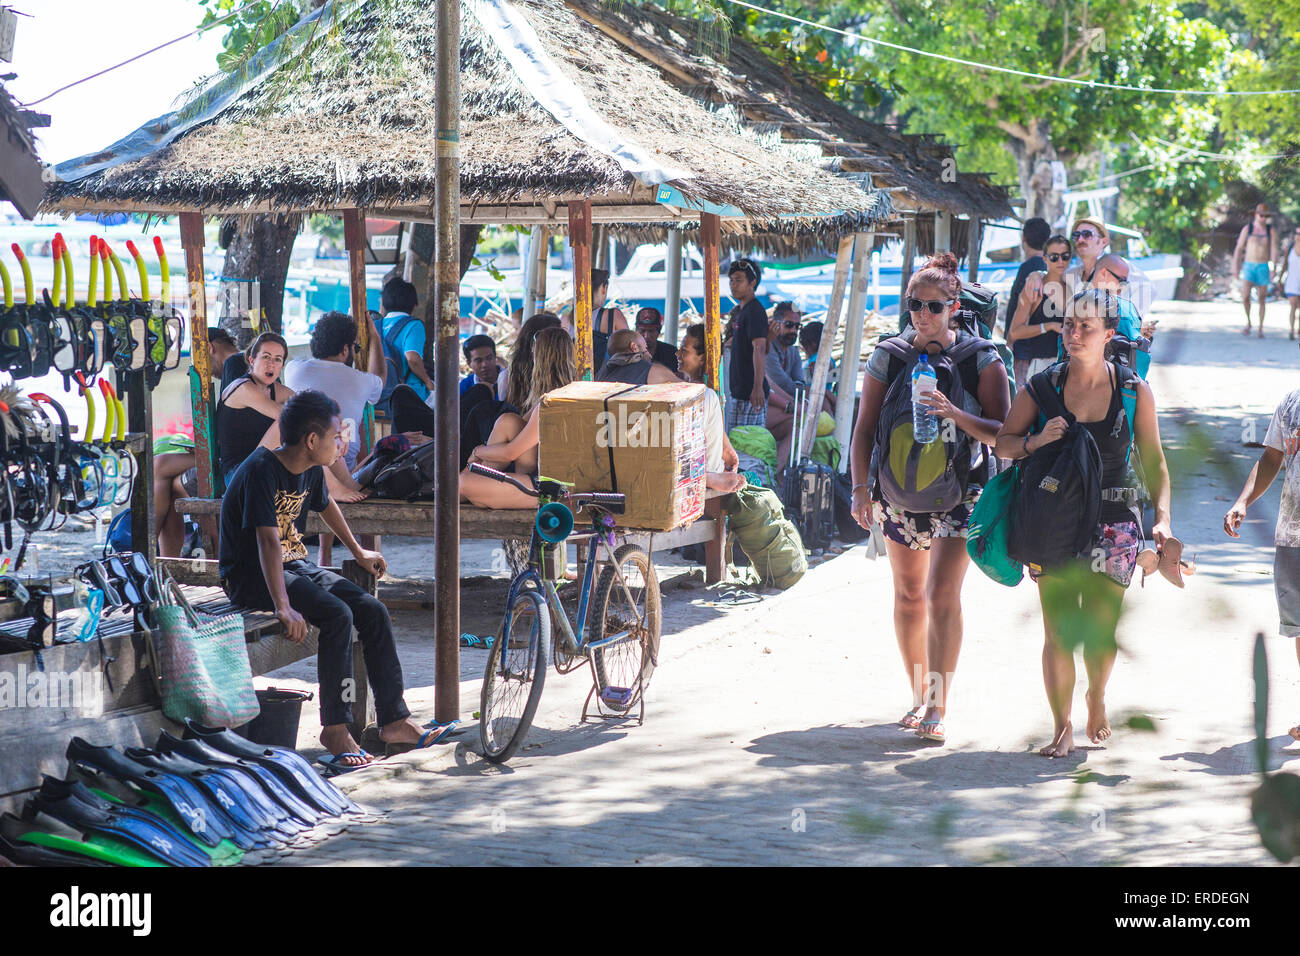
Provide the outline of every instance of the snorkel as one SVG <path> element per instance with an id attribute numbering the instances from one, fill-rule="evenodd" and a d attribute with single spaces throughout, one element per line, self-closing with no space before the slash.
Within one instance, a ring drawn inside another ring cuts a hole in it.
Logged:
<path id="1" fill-rule="evenodd" d="M 98 266 L 99 265 L 98 254 L 99 241 L 97 236 L 91 235 L 90 242 L 89 285 L 88 284 L 87 307 L 92 311 L 96 308 L 97 298 Z"/>
<path id="2" fill-rule="evenodd" d="M 144 302 L 148 303 L 150 299 L 147 268 L 143 257 L 132 240 L 127 240 L 126 244 L 128 251 L 134 260 L 136 265 L 140 280 L 141 286 L 141 297 Z"/>
<path id="3" fill-rule="evenodd" d="M 62 289 L 62 256 L 61 247 L 64 241 L 61 233 L 56 233 L 51 247 L 54 269 L 51 303 L 56 307 L 60 300 Z"/>
<path id="4" fill-rule="evenodd" d="M 153 242 L 155 251 L 159 260 L 161 277 L 161 299 L 165 308 L 170 302 L 170 275 L 168 262 L 161 237 L 155 235 Z"/>
<path id="5" fill-rule="evenodd" d="M 11 248 L 19 262 L 24 280 L 24 304 L 29 306 L 34 302 L 34 285 L 30 265 L 18 243 L 12 243 Z"/>
<path id="6" fill-rule="evenodd" d="M 13 305 L 13 293 L 10 275 L 2 260 L 0 260 L 0 280 L 3 284 L 4 307 L 6 311 L 12 309 Z"/>

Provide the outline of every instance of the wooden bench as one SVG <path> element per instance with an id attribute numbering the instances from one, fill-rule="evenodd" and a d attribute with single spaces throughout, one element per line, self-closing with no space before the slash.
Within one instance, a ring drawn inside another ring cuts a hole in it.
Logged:
<path id="1" fill-rule="evenodd" d="M 148 635 L 135 629 L 133 613 L 116 609 L 101 619 L 102 650 L 99 641 L 53 645 L 42 649 L 38 665 L 36 652 L 24 651 L 0 654 L 0 811 L 16 812 L 46 774 L 62 778 L 68 769 L 65 754 L 68 743 L 75 735 L 97 745 L 152 747 L 161 729 L 177 732 L 181 729 L 162 714 Z M 313 627 L 304 643 L 296 645 L 281 637 L 282 627 L 271 612 L 243 612 L 251 673 L 261 675 L 316 654 L 318 633 Z M 215 582 L 216 562 L 158 559 L 185 588 L 185 595 L 201 613 L 227 614 L 234 609 Z M 358 689 L 351 732 L 357 740 L 375 715 L 359 647 L 354 655 L 354 677 Z M 29 622 L 15 618 L 0 626 L 22 633 Z M 70 599 L 60 601 L 60 613 L 69 609 Z"/>
<path id="2" fill-rule="evenodd" d="M 651 551 L 675 548 L 697 543 L 706 545 L 706 583 L 714 583 L 724 578 L 725 513 L 721 509 L 721 493 L 709 492 L 704 517 L 674 530 L 665 532 L 627 531 L 626 539 Z M 426 501 L 406 502 L 388 500 L 369 499 L 359 502 L 338 504 L 353 534 L 400 535 L 422 537 L 433 537 L 434 503 Z M 536 511 L 529 509 L 485 509 L 461 504 L 460 509 L 460 530 L 462 539 L 529 538 Z M 220 515 L 221 499 L 183 498 L 173 503 L 176 511 L 195 517 Z M 308 514 L 307 534 L 329 531 L 318 513 Z"/>

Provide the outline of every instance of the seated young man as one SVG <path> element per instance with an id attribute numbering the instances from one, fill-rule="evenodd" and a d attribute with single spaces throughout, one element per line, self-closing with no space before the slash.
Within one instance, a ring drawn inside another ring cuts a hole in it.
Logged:
<path id="1" fill-rule="evenodd" d="M 331 766 L 341 772 L 371 763 L 373 757 L 361 750 L 347 728 L 352 719 L 352 628 L 357 628 L 375 701 L 381 739 L 391 744 L 426 747 L 451 730 L 446 725 L 424 733 L 403 701 L 403 679 L 388 612 L 383 604 L 355 584 L 310 562 L 296 523 L 304 508 L 321 513 L 324 521 L 364 568 L 376 575 L 384 574 L 386 563 L 381 554 L 361 548 L 325 487 L 324 472 L 343 451 L 339 405 L 320 391 L 307 390 L 286 401 L 279 419 L 281 444 L 273 450 L 259 446 L 230 477 L 221 507 L 219 572 L 224 590 L 236 606 L 274 611 L 290 641 L 303 642 L 310 624 L 320 628 L 318 658 L 323 746 L 334 756 Z"/>

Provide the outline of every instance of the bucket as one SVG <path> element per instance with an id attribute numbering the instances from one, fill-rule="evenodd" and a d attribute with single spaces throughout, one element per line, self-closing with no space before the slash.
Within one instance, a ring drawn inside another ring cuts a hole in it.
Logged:
<path id="1" fill-rule="evenodd" d="M 271 687 L 256 691 L 261 709 L 259 715 L 237 731 L 245 738 L 257 744 L 296 749 L 298 732 L 303 702 L 313 699 L 313 693 L 296 690 Z"/>

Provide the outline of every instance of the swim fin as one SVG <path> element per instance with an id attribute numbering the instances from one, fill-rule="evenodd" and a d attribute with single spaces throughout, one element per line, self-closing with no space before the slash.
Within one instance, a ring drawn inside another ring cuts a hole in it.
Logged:
<path id="1" fill-rule="evenodd" d="M 193 867 L 206 867 L 210 865 L 209 857 L 170 825 L 146 812 L 112 803 L 97 796 L 81 783 L 71 783 L 45 775 L 37 796 L 29 802 L 25 815 L 31 820 L 38 813 L 44 813 L 76 829 L 84 834 L 93 832 L 117 838 L 171 865 Z"/>
<path id="2" fill-rule="evenodd" d="M 7 813 L 0 817 L 0 834 L 10 845 L 40 847 L 72 854 L 84 859 L 74 865 L 94 865 L 103 864 L 126 867 L 162 867 L 168 865 L 150 854 L 145 853 L 116 838 L 93 832 L 82 835 L 44 814 L 37 814 L 33 820 L 24 820 Z"/>
<path id="3" fill-rule="evenodd" d="M 297 819 L 310 827 L 335 814 L 327 814 L 294 794 L 270 769 L 247 760 L 222 753 L 200 739 L 183 740 L 175 737 L 166 731 L 161 731 L 154 750 L 166 754 L 175 753 L 207 766 L 237 768 L 254 777 L 266 793 Z"/>
<path id="4" fill-rule="evenodd" d="M 202 790 L 211 802 L 221 807 L 231 820 L 241 827 L 278 843 L 288 842 L 292 834 L 282 834 L 277 828 L 278 820 L 268 815 L 264 807 L 243 790 L 239 781 L 223 770 L 205 767 L 175 755 L 165 756 L 144 748 L 126 748 L 124 752 L 128 758 L 144 767 L 189 780 Z"/>
<path id="5" fill-rule="evenodd" d="M 133 785 L 143 791 L 156 794 L 166 799 L 185 822 L 188 829 L 209 846 L 215 846 L 223 839 L 234 839 L 235 828 L 219 809 L 211 805 L 203 793 L 188 780 L 158 773 L 128 760 L 111 747 L 97 747 L 78 737 L 73 737 L 65 753 L 71 765 L 92 774 L 108 776 Z M 252 847 L 235 840 L 243 850 Z"/>
<path id="6" fill-rule="evenodd" d="M 365 811 L 360 808 L 333 784 L 322 778 L 305 758 L 293 750 L 256 744 L 224 728 L 209 728 L 188 719 L 184 722 L 188 732 L 221 752 L 255 762 L 272 770 L 298 795 L 324 810 L 336 814 L 351 814 L 364 815 Z"/>
<path id="7" fill-rule="evenodd" d="M 13 843 L 0 832 L 0 855 L 14 863 L 24 866 L 41 867 L 112 867 L 111 863 L 63 850 L 32 843 Z"/>
<path id="8" fill-rule="evenodd" d="M 246 854 L 229 839 L 222 839 L 216 847 L 209 847 L 189 831 L 183 820 L 163 797 L 134 789 L 129 785 L 102 775 L 94 777 L 83 768 L 69 767 L 67 781 L 84 783 L 96 795 L 115 803 L 152 813 L 170 824 L 206 853 L 216 867 L 238 865 Z"/>

